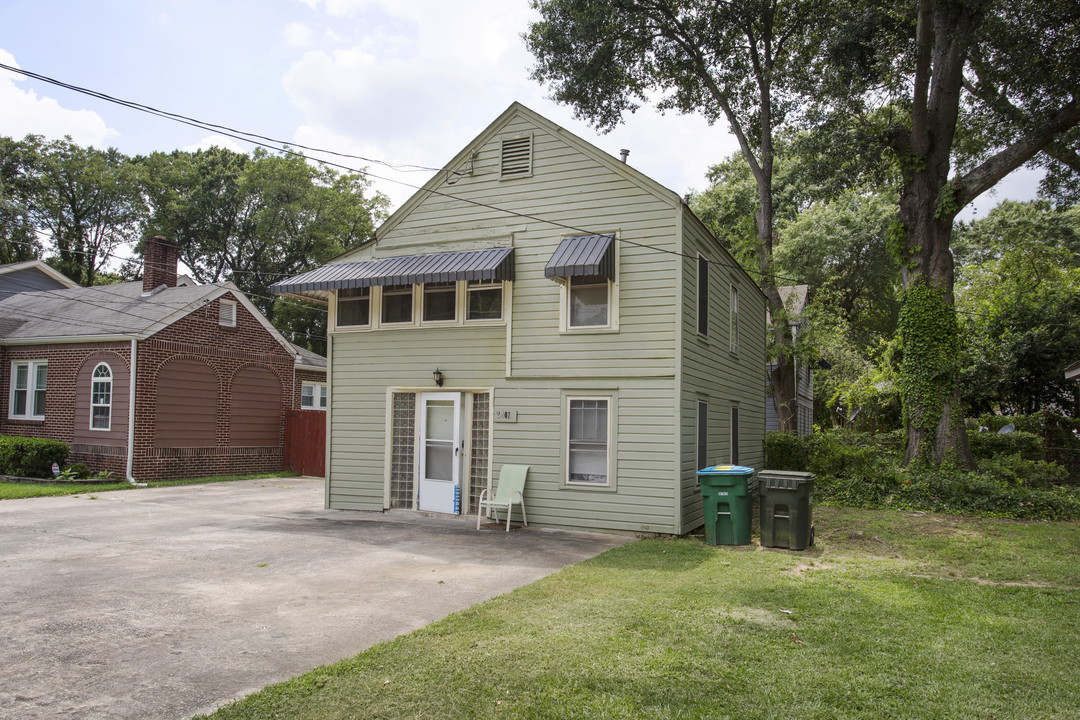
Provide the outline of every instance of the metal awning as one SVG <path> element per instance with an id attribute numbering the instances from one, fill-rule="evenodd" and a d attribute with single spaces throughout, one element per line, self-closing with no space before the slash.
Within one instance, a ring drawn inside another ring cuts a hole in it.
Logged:
<path id="1" fill-rule="evenodd" d="M 298 294 L 377 286 L 459 281 L 510 281 L 514 280 L 513 247 L 502 247 L 470 251 L 457 251 L 423 255 L 401 256 L 361 262 L 328 265 L 274 284 L 270 287 L 276 294 Z"/>
<path id="2" fill-rule="evenodd" d="M 592 234 L 564 238 L 545 267 L 545 278 L 558 277 L 603 276 L 612 281 L 615 281 L 614 234 L 601 235 Z"/>

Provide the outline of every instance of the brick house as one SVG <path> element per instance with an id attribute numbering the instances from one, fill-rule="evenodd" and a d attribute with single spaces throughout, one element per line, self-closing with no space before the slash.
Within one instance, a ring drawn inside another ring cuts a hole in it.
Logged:
<path id="1" fill-rule="evenodd" d="M 289 408 L 318 407 L 321 387 L 325 386 L 325 360 L 289 343 L 232 283 L 198 285 L 177 276 L 177 248 L 159 237 L 145 240 L 144 280 L 116 285 L 16 293 L 0 301 L 0 372 L 0 396 L 7 397 L 7 413 L 0 413 L 0 433 L 62 440 L 71 446 L 70 460 L 139 481 L 280 470 L 283 466 L 284 416 Z"/>

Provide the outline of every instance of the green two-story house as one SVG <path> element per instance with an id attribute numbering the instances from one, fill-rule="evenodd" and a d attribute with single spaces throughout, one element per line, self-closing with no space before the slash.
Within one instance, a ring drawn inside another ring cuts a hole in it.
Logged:
<path id="1" fill-rule="evenodd" d="M 580 529 L 682 534 L 704 524 L 695 470 L 718 462 L 761 466 L 765 425 L 765 297 L 676 193 L 516 102 L 378 228 L 374 239 L 315 270 L 276 284 L 277 293 L 325 302 L 329 310 L 326 505 L 330 508 L 376 511 L 399 509 L 444 513 L 475 513 L 481 490 L 490 486 L 504 462 L 531 466 L 524 495 L 529 524 Z"/>

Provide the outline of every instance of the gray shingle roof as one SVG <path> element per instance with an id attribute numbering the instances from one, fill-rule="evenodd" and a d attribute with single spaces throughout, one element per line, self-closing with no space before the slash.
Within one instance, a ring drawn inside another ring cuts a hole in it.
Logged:
<path id="1" fill-rule="evenodd" d="M 196 310 L 200 301 L 209 302 L 209 296 L 219 291 L 222 286 L 212 285 L 166 288 L 143 298 L 141 281 L 114 285 L 19 293 L 0 301 L 0 340 L 28 340 L 36 338 L 73 338 L 118 335 L 143 335 L 179 312 Z"/>

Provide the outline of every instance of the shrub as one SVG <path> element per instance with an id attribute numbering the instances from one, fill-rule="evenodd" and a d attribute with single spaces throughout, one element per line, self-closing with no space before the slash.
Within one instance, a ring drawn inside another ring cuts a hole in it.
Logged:
<path id="1" fill-rule="evenodd" d="M 1052 487 L 1045 489 L 1018 486 L 998 479 L 989 474 L 974 473 L 953 465 L 944 464 L 937 468 L 924 468 L 907 472 L 907 481 L 898 488 L 894 501 L 906 507 L 943 512 L 998 516 L 1022 519 L 1064 520 L 1080 518 L 1080 491 L 1074 488 Z"/>
<path id="2" fill-rule="evenodd" d="M 88 478 L 95 472 L 85 463 L 81 462 L 77 462 L 69 465 L 64 468 L 64 472 L 69 472 L 74 476 L 80 478 Z"/>
<path id="3" fill-rule="evenodd" d="M 969 445 L 973 456 L 977 459 L 985 459 L 1013 455 L 1021 455 L 1025 460 L 1043 460 L 1043 444 L 1041 438 L 1033 433 L 1022 431 L 1005 434 L 998 434 L 994 432 L 974 432 L 968 431 Z"/>
<path id="4" fill-rule="evenodd" d="M 1031 460 L 1018 453 L 1011 455 L 1004 455 L 991 459 L 979 460 L 979 472 L 992 479 L 1010 486 L 1046 489 L 1066 482 L 1068 478 L 1068 471 L 1058 464 L 1041 460 Z"/>
<path id="5" fill-rule="evenodd" d="M 806 471 L 809 463 L 810 445 L 807 439 L 791 433 L 777 432 L 766 433 L 765 448 L 766 457 L 764 466 L 768 469 L 787 471 Z"/>
<path id="6" fill-rule="evenodd" d="M 11 436 L 0 436 L 0 474 L 41 478 L 46 478 L 52 475 L 52 463 L 63 465 L 69 452 L 69 447 L 64 443 L 59 441 Z"/>

